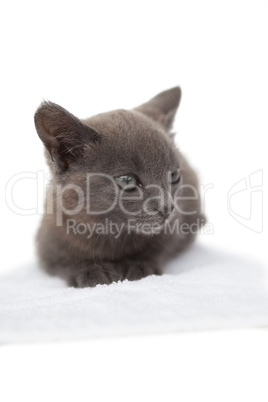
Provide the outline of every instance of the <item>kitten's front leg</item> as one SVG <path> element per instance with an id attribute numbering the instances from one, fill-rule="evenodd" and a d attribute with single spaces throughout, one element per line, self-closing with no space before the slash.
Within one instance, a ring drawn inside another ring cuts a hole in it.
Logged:
<path id="1" fill-rule="evenodd" d="M 80 288 L 89 287 L 95 287 L 96 285 L 109 284 L 122 280 L 123 280 L 123 274 L 114 263 L 106 262 L 98 264 L 89 263 L 86 267 L 80 268 L 75 272 L 71 273 L 67 278 L 68 285 L 74 287 Z"/>
<path id="2" fill-rule="evenodd" d="M 127 279 L 131 281 L 138 280 L 149 275 L 161 275 L 161 271 L 157 264 L 152 261 L 147 261 L 127 259 L 119 262 L 105 262 L 98 264 L 90 264 L 82 269 L 80 269 L 76 272 L 69 275 L 67 279 L 69 286 L 81 288 L 86 287 L 94 287 L 99 284 L 109 284 Z"/>
<path id="3" fill-rule="evenodd" d="M 153 260 L 141 260 L 143 259 L 136 260 L 132 260 L 130 259 L 123 262 L 124 266 L 125 278 L 123 279 L 129 279 L 127 280 L 133 281 L 141 279 L 150 275 L 161 275 L 162 271 L 158 264 Z"/>

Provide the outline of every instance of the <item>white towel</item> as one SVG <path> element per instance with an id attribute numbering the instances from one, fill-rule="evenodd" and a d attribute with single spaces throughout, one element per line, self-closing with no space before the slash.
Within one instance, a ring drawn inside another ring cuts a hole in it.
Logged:
<path id="1" fill-rule="evenodd" d="M 268 326 L 268 287 L 265 279 L 266 269 L 258 262 L 244 260 L 243 258 L 208 249 L 197 244 L 186 252 L 179 256 L 168 265 L 163 276 L 151 276 L 135 282 L 127 281 L 83 289 L 68 288 L 64 282 L 58 278 L 49 276 L 43 272 L 33 263 L 21 268 L 7 276 L 0 277 L 0 343 L 6 343 L 71 339 L 86 339 L 92 337 L 99 337 L 208 329 L 259 327 Z"/>

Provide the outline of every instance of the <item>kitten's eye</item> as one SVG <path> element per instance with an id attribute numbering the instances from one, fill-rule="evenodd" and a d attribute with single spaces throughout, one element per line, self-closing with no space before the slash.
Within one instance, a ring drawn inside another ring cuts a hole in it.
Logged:
<path id="1" fill-rule="evenodd" d="M 170 183 L 175 184 L 179 182 L 180 180 L 180 169 L 178 169 L 174 172 L 169 173 L 169 179 Z"/>
<path id="2" fill-rule="evenodd" d="M 115 180 L 117 183 L 122 189 L 127 191 L 130 190 L 134 189 L 137 185 L 138 184 L 137 180 L 134 176 L 128 175 L 123 175 L 125 176 L 116 177 Z"/>

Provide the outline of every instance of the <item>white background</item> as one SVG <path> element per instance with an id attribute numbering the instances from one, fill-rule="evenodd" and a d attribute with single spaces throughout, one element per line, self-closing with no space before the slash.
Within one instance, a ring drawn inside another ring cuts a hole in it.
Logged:
<path id="1" fill-rule="evenodd" d="M 227 201 L 228 192 L 235 183 L 259 170 L 263 170 L 263 184 L 266 180 L 267 162 L 265 142 L 268 132 L 268 81 L 267 74 L 268 4 L 266 0 L 243 1 L 138 1 L 134 2 L 112 1 L 26 1 L 9 1 L 1 6 L 0 19 L 1 55 L 0 95 L 1 107 L 1 162 L 2 216 L 1 225 L 2 241 L 0 274 L 8 272 L 33 258 L 34 249 L 33 238 L 40 216 L 20 216 L 11 211 L 6 204 L 3 196 L 5 187 L 12 176 L 20 172 L 34 172 L 45 169 L 42 145 L 34 129 L 33 115 L 41 100 L 48 99 L 60 104 L 80 118 L 117 108 L 130 108 L 142 103 L 159 92 L 175 85 L 181 85 L 183 96 L 175 124 L 178 145 L 198 171 L 203 185 L 214 185 L 206 194 L 206 212 L 214 230 L 213 236 L 203 235 L 199 238 L 210 247 L 216 247 L 266 261 L 266 226 L 260 234 L 238 223 L 228 212 Z M 156 362 L 147 360 L 146 365 L 151 387 L 167 389 L 179 392 L 163 364 L 181 373 L 188 356 L 164 359 L 161 350 L 158 370 L 163 374 L 155 381 L 150 376 L 150 367 L 155 368 Z M 233 364 L 213 346 L 213 354 L 197 355 L 203 362 L 193 360 L 193 367 L 196 363 L 202 372 L 193 371 L 192 386 L 194 391 L 196 381 L 214 375 L 214 368 L 208 362 L 212 360 L 219 370 L 227 370 Z M 16 183 L 13 194 L 15 202 L 25 208 L 34 208 L 37 202 L 34 179 Z M 34 367 L 30 367 L 39 352 L 44 358 L 45 352 L 41 345 L 23 352 L 23 347 L 20 352 L 29 373 L 34 373 Z M 120 375 L 124 379 L 125 371 L 132 361 L 124 361 L 125 367 L 118 367 L 116 358 L 110 372 L 103 371 L 110 379 L 104 378 L 103 388 L 113 377 L 120 387 Z M 236 213 L 250 218 L 250 194 L 245 192 L 233 203 Z M 249 374 L 259 391 L 263 383 L 257 380 L 261 372 L 261 361 L 253 361 L 258 355 L 251 353 L 252 361 L 257 367 Z M 109 341 L 95 344 L 96 350 L 106 349 L 106 355 L 101 354 L 104 365 L 108 364 L 105 358 L 113 358 Z M 243 383 L 229 379 L 230 400 L 235 400 Z M 76 345 L 80 360 L 75 360 L 76 368 L 70 363 L 70 370 L 77 371 L 79 364 L 85 370 L 82 343 Z M 252 206 L 254 219 L 258 221 L 262 215 L 261 201 L 257 196 Z M 131 350 L 148 350 L 148 343 L 134 340 L 128 344 Z M 85 384 L 87 377 L 82 377 L 83 384 L 79 384 L 79 377 L 75 375 L 73 380 L 79 390 L 84 387 L 90 400 L 90 384 Z M 208 350 L 215 337 L 201 335 L 197 341 Z M 189 354 L 192 349 L 192 335 L 184 335 L 183 344 Z M 158 343 L 153 337 L 156 353 L 170 344 L 168 338 Z M 202 395 L 216 397 L 213 393 L 205 393 L 207 387 L 196 387 L 196 401 Z M 91 362 L 89 351 L 87 357 L 92 379 L 92 364 L 99 364 L 97 354 Z M 7 362 L 11 352 L 16 366 L 16 350 L 5 350 Z M 134 392 L 138 384 L 134 377 L 128 392 Z M 244 364 L 238 356 L 237 371 L 243 371 Z M 50 373 L 52 359 L 45 359 L 45 366 Z M 65 387 L 59 382 L 63 395 L 68 394 L 68 383 Z M 244 396 L 251 396 L 246 391 L 249 384 L 248 378 L 244 385 Z M 119 361 L 123 358 L 120 346 L 117 342 Z M 43 387 L 49 387 L 49 378 L 43 382 Z M 136 369 L 139 373 L 139 363 L 135 359 Z M 181 335 L 177 335 L 175 342 L 180 342 Z M 164 394 L 159 393 L 159 400 L 163 400 Z M 264 184 L 262 188 L 265 206 Z M 73 344 L 72 355 L 76 353 Z M 56 355 L 61 359 L 61 351 Z M 219 352 L 219 362 L 215 357 Z M 224 387 L 224 377 L 220 386 Z M 65 347 L 62 354 L 68 353 Z"/>

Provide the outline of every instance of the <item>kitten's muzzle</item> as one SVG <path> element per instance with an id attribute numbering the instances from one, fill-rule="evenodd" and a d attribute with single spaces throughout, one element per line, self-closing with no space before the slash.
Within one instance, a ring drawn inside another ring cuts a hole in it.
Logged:
<path id="1" fill-rule="evenodd" d="M 163 221 L 167 220 L 171 214 L 174 209 L 174 205 L 170 205 L 172 206 L 166 206 L 162 208 L 164 209 L 158 210 L 159 215 L 162 217 Z"/>

